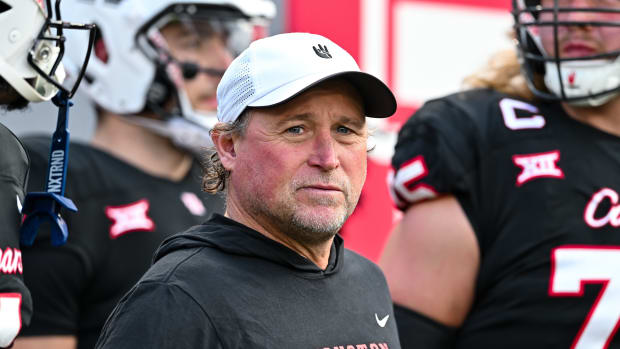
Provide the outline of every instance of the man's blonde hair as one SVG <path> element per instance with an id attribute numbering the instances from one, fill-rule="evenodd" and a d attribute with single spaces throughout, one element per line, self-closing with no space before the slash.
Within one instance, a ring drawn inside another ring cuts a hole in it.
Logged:
<path id="1" fill-rule="evenodd" d="M 489 88 L 511 95 L 525 99 L 530 100 L 535 98 L 528 86 L 525 76 L 521 73 L 521 66 L 518 60 L 515 49 L 509 49 L 498 52 L 491 57 L 487 65 L 478 71 L 466 77 L 463 81 L 463 87 L 467 89 L 476 88 Z"/>

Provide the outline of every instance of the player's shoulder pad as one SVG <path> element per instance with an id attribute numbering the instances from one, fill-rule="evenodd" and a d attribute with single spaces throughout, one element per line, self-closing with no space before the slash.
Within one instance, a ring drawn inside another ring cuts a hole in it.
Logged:
<path id="1" fill-rule="evenodd" d="M 392 162 L 393 171 L 390 180 L 391 194 L 397 206 L 404 209 L 412 203 L 435 197 L 441 194 L 450 194 L 466 191 L 472 187 L 469 182 L 478 167 L 480 158 L 489 151 L 504 126 L 501 108 L 503 101 L 511 97 L 489 89 L 476 89 L 457 93 L 428 101 L 410 118 L 400 130 Z"/>
<path id="2" fill-rule="evenodd" d="M 505 126 L 503 121 L 502 112 L 502 106 L 519 104 L 527 103 L 510 96 L 491 89 L 473 89 L 448 95 L 444 97 L 431 100 L 425 103 L 409 121 L 414 124 L 417 123 L 427 123 L 447 132 L 453 130 L 460 134 L 467 131 L 476 132 L 478 137 L 484 137 L 494 134 L 498 128 Z M 515 101 L 512 104 L 505 101 Z"/>

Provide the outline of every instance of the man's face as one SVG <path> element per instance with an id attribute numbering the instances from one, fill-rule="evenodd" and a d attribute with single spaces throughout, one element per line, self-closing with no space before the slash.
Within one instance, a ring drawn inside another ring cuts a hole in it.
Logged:
<path id="1" fill-rule="evenodd" d="M 205 68 L 217 69 L 223 72 L 233 60 L 233 56 L 225 44 L 225 38 L 211 29 L 208 21 L 193 21 L 189 23 L 175 22 L 167 25 L 160 30 L 167 42 L 171 55 L 180 61 L 193 63 Z M 217 110 L 216 89 L 221 77 L 198 73 L 194 78 L 183 81 L 185 91 L 194 110 L 206 112 L 212 112 Z"/>
<path id="2" fill-rule="evenodd" d="M 235 140 L 236 159 L 230 178 L 229 195 L 234 192 L 239 205 L 255 220 L 268 230 L 273 229 L 300 242 L 312 244 L 326 241 L 336 233 L 356 206 L 366 175 L 367 130 L 360 100 L 355 90 L 347 82 L 333 81 L 313 88 L 281 106 L 253 110 L 245 134 Z"/>
<path id="3" fill-rule="evenodd" d="M 620 27 L 583 25 L 585 26 L 558 26 L 558 39 L 559 53 L 561 58 L 583 57 L 620 50 Z M 558 21 L 598 22 L 611 21 L 620 22 L 620 13 L 586 12 L 569 11 L 571 12 L 559 12 Z M 591 8 L 597 7 L 601 8 L 620 9 L 620 1 L 616 0 L 558 0 L 558 7 Z M 551 57 L 556 57 L 553 26 L 541 26 L 539 30 L 544 49 Z M 553 12 L 545 12 L 540 15 L 541 21 L 553 21 Z M 542 0 L 541 5 L 548 8 L 554 8 L 554 0 Z"/>

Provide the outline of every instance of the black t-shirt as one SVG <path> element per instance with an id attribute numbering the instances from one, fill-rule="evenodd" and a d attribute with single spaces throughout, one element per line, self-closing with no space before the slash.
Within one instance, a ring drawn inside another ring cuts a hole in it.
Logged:
<path id="1" fill-rule="evenodd" d="M 20 142 L 10 130 L 0 123 L 0 275 L 0 320 L 0 346 L 2 346 L 17 334 L 18 329 L 29 323 L 32 312 L 32 303 L 29 291 L 25 286 L 22 278 L 23 272 L 22 258 L 19 246 L 19 230 L 21 219 L 21 206 L 24 200 L 26 179 L 28 174 L 28 158 Z"/>
<path id="2" fill-rule="evenodd" d="M 224 202 L 222 197 L 200 192 L 200 170 L 196 162 L 186 177 L 178 182 L 152 176 L 104 152 L 83 144 L 72 143 L 70 147 L 67 178 L 66 195 L 74 201 L 79 211 L 75 213 L 67 212 L 63 214 L 69 228 L 68 242 L 60 247 L 51 246 L 49 231 L 41 230 L 33 247 L 23 249 L 24 268 L 31 268 L 25 275 L 25 280 L 33 295 L 35 311 L 31 325 L 23 331 L 23 336 L 44 335 L 77 335 L 79 348 L 92 348 L 106 319 L 123 294 L 133 286 L 150 266 L 153 254 L 165 237 L 204 221 L 214 212 L 223 212 Z M 31 158 L 30 190 L 43 190 L 50 142 L 48 137 L 25 138 L 24 143 Z"/>
<path id="3" fill-rule="evenodd" d="M 328 266 L 324 271 L 297 253 L 251 229 L 220 215 L 216 215 L 206 223 L 168 239 L 157 252 L 154 264 L 135 287 L 123 298 L 108 320 L 96 348 L 285 348 L 330 349 L 335 348 L 400 349 L 389 293 L 383 274 L 372 262 L 344 248 L 341 237 L 337 236 L 332 246 Z"/>
<path id="4" fill-rule="evenodd" d="M 391 189 L 398 205 L 403 209 L 422 200 L 448 193 L 456 196 L 474 228 L 481 253 L 481 261 L 473 306 L 458 335 L 456 348 L 620 348 L 620 335 L 616 335 L 620 317 L 620 193 L 620 138 L 578 122 L 568 116 L 557 103 L 533 103 L 518 100 L 491 90 L 473 90 L 428 102 L 406 123 L 400 132 L 393 163 L 395 171 Z"/>

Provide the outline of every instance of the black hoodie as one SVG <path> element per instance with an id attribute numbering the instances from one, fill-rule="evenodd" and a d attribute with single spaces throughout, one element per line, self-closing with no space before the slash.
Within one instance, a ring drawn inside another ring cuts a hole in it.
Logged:
<path id="1" fill-rule="evenodd" d="M 258 348 L 369 349 L 400 348 L 392 311 L 392 305 L 385 280 L 378 267 L 364 258 L 344 248 L 342 239 L 338 236 L 334 239 L 327 268 L 323 271 L 312 262 L 286 247 L 245 226 L 220 215 L 215 215 L 212 219 L 183 233 L 168 238 L 156 253 L 153 265 L 134 288 L 122 299 L 109 318 L 97 344 L 97 348 Z"/>

